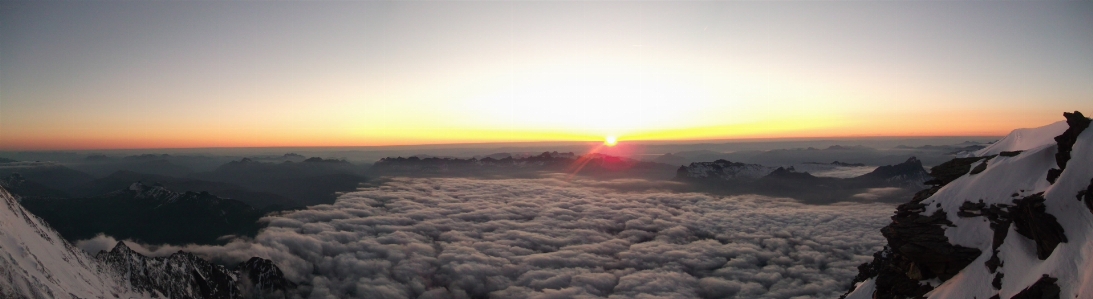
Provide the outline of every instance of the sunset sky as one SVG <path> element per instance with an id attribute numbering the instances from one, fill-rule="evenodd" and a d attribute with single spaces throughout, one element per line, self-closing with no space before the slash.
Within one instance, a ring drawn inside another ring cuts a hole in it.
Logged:
<path id="1" fill-rule="evenodd" d="M 352 146 L 524 141 L 602 140 L 614 135 L 621 141 L 800 137 L 1002 135 L 1015 128 L 1041 126 L 1061 119 L 1062 111 L 1093 111 L 1093 2 L 863 1 L 640 1 L 430 1 L 244 2 L 198 1 L 172 2 L 95 1 L 16 2 L 0 1 L 0 150 L 288 146 Z"/>

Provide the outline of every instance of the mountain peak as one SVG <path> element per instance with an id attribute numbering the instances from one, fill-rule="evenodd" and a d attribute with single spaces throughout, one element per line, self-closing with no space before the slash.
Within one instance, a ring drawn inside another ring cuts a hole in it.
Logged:
<path id="1" fill-rule="evenodd" d="M 932 187 L 919 192 L 909 202 L 899 206 L 891 224 L 881 230 L 888 244 L 874 255 L 873 261 L 859 266 L 859 274 L 845 298 L 941 298 L 1089 298 L 1089 286 L 1093 281 L 1093 260 L 1086 257 L 1092 241 L 1093 205 L 1086 194 L 1093 191 L 1093 162 L 1093 134 L 1084 130 L 1091 122 L 1079 113 L 1066 113 L 1067 120 L 1032 129 L 1017 129 L 1001 140 L 970 157 L 956 158 L 932 168 Z"/>
<path id="2" fill-rule="evenodd" d="M 118 241 L 116 245 L 109 251 L 112 254 L 117 254 L 128 255 L 136 252 L 131 249 L 122 241 Z"/>
<path id="3" fill-rule="evenodd" d="M 921 161 L 914 156 L 911 156 L 910 158 L 906 160 L 903 164 L 916 164 L 920 166 L 922 165 Z"/>

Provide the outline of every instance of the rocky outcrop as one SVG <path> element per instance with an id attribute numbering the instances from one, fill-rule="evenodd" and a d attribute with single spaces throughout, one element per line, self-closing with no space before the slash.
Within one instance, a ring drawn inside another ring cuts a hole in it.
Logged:
<path id="1" fill-rule="evenodd" d="M 236 277 L 223 266 L 216 265 L 185 252 L 179 252 L 163 258 L 152 258 L 146 257 L 130 249 L 123 242 L 119 242 L 110 252 L 102 251 L 95 257 L 127 278 L 134 288 L 147 293 L 158 293 L 169 298 L 239 298 L 240 291 L 236 284 Z"/>
<path id="2" fill-rule="evenodd" d="M 1058 145 L 1058 151 L 1055 156 L 1056 162 L 1059 167 L 1049 170 L 1047 177 L 1048 181 L 1053 184 L 1065 168 L 1067 163 L 1070 159 L 1073 146 L 1081 132 L 1085 130 L 1091 124 L 1091 119 L 1087 118 L 1078 111 L 1071 113 L 1063 113 L 1069 127 L 1064 133 L 1054 138 Z"/>
<path id="3" fill-rule="evenodd" d="M 1044 204 L 1045 200 L 1042 193 L 1030 196 L 1014 201 L 1014 205 L 1009 210 L 1010 216 L 1013 220 L 1016 232 L 1026 237 L 1035 241 L 1037 257 L 1041 260 L 1047 259 L 1051 254 L 1059 243 L 1066 243 L 1067 239 L 1062 227 L 1054 216 L 1045 212 L 1046 208 Z"/>
<path id="4" fill-rule="evenodd" d="M 939 186 L 944 186 L 962 176 L 969 173 L 972 168 L 972 164 L 981 160 L 987 159 L 994 156 L 986 156 L 984 157 L 976 157 L 956 158 L 931 168 L 930 174 L 933 179 L 926 182 L 924 184 Z"/>
<path id="5" fill-rule="evenodd" d="M 246 294 L 259 295 L 256 297 L 265 298 L 286 298 L 290 296 L 285 292 L 294 289 L 298 286 L 285 278 L 283 272 L 270 260 L 257 257 L 252 257 L 251 259 L 236 266 L 234 272 L 238 274 L 241 291 Z"/>
<path id="6" fill-rule="evenodd" d="M 1093 179 L 1091 179 L 1089 186 L 1084 190 L 1080 191 L 1076 196 L 1079 201 L 1083 202 L 1089 211 L 1093 214 Z"/>
<path id="7" fill-rule="evenodd" d="M 270 294 L 285 297 L 296 285 L 284 279 L 283 274 L 271 261 L 255 257 L 248 261 L 240 264 L 232 270 L 210 262 L 190 253 L 181 251 L 166 257 L 148 257 L 135 252 L 121 241 L 110 252 L 102 251 L 95 257 L 100 261 L 127 279 L 135 290 L 176 299 L 201 299 L 270 298 Z"/>

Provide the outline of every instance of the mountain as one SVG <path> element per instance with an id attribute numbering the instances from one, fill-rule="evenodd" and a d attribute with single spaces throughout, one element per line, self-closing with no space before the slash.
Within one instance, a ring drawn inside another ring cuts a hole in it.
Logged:
<path id="1" fill-rule="evenodd" d="M 43 220 L 24 209 L 14 197 L 4 189 L 0 187 L 0 298 L 57 298 L 61 297 L 78 298 L 144 298 L 148 297 L 132 289 L 123 277 L 66 241 Z"/>
<path id="2" fill-rule="evenodd" d="M 685 165 L 691 162 L 688 158 L 670 153 L 666 153 L 666 154 L 658 156 L 650 161 L 654 162 L 672 165 Z"/>
<path id="3" fill-rule="evenodd" d="M 237 200 L 256 208 L 263 209 L 267 208 L 272 209 L 297 207 L 302 205 L 289 197 L 268 192 L 254 191 L 248 188 L 231 183 L 210 181 L 193 178 L 183 178 L 126 171 L 118 171 L 107 176 L 76 187 L 67 191 L 75 197 L 91 197 L 126 188 L 134 182 L 146 182 L 158 184 L 168 189 L 184 192 L 188 191 L 197 192 L 207 192 L 224 198 Z"/>
<path id="4" fill-rule="evenodd" d="M 758 178 L 769 174 L 776 169 L 757 164 L 748 164 L 720 159 L 712 162 L 697 162 L 691 163 L 687 166 L 680 166 L 677 170 L 677 177 L 684 177 L 698 179 L 720 179 L 724 180 L 742 178 Z"/>
<path id="5" fill-rule="evenodd" d="M 34 197 L 57 198 L 61 198 L 70 197 L 67 193 L 57 190 L 33 181 L 29 181 L 19 173 L 13 173 L 8 176 L 0 179 L 0 186 L 8 190 L 14 195 L 18 197 Z"/>
<path id="6" fill-rule="evenodd" d="M 932 177 L 924 168 L 921 161 L 915 157 L 911 157 L 903 163 L 894 165 L 878 166 L 875 170 L 867 174 L 853 178 L 853 180 L 864 181 L 880 181 L 890 183 L 885 185 L 918 188 L 924 187 L 923 183 L 932 178 Z"/>
<path id="7" fill-rule="evenodd" d="M 72 199 L 44 198 L 24 198 L 22 204 L 28 209 L 46 220 L 69 240 L 89 239 L 102 232 L 121 239 L 132 239 L 150 243 L 186 244 L 190 243 L 213 244 L 221 242 L 220 237 L 227 235 L 253 235 L 260 226 L 257 221 L 264 213 L 236 200 L 224 199 L 206 192 L 176 192 L 158 185 L 151 186 L 138 182 L 126 188 L 95 197 Z"/>
<path id="8" fill-rule="evenodd" d="M 86 163 L 72 165 L 76 168 L 92 174 L 101 175 L 107 174 L 118 171 L 127 171 L 169 176 L 184 176 L 194 172 L 193 170 L 187 167 L 176 164 L 166 159 L 152 158 L 148 158 L 144 156 L 136 156 L 134 157 L 127 157 L 117 161 L 111 161 L 104 163 Z"/>
<path id="9" fill-rule="evenodd" d="M 877 167 L 872 171 L 863 175 L 849 178 L 819 177 L 805 171 L 800 171 L 792 167 L 780 167 L 776 168 L 755 164 L 719 160 L 712 162 L 697 162 L 677 168 L 676 180 L 686 182 L 700 191 L 733 194 L 756 194 L 789 197 L 808 203 L 822 204 L 848 200 L 889 201 L 900 199 L 923 187 L 923 183 L 932 177 L 924 170 L 921 161 L 913 156 L 902 163 Z M 836 167 L 847 167 L 835 162 Z M 849 150 L 844 147 L 834 150 Z M 810 166 L 815 164 L 804 164 Z"/>
<path id="10" fill-rule="evenodd" d="M 230 269 L 207 261 L 192 254 L 180 251 L 167 257 L 147 257 L 135 252 L 120 241 L 110 252 L 100 252 L 94 259 L 70 244 L 40 218 L 29 212 L 7 191 L 0 187 L 0 298 L 229 298 L 287 298 L 297 285 L 286 279 L 282 272 L 271 260 L 255 257 Z"/>
<path id="11" fill-rule="evenodd" d="M 55 190 L 66 190 L 73 187 L 87 183 L 95 179 L 92 175 L 55 163 L 49 162 L 16 162 L 0 164 L 0 177 L 7 177 L 17 173 L 26 180 L 35 182 Z"/>
<path id="12" fill-rule="evenodd" d="M 133 288 L 142 292 L 170 298 L 288 298 L 291 290 L 297 285 L 285 279 L 282 271 L 269 260 L 256 257 L 239 264 L 233 269 L 215 264 L 182 250 L 167 257 L 146 257 L 134 251 L 122 242 L 118 242 L 112 250 L 98 252 L 96 259 L 109 267 L 116 273 L 123 273 Z"/>
<path id="13" fill-rule="evenodd" d="M 955 298 L 1093 298 L 1093 224 L 1093 130 L 1087 130 L 1091 121 L 1078 112 L 1064 114 L 1066 121 L 1037 128 L 1016 130 L 1001 140 L 976 152 L 974 156 L 954 159 L 931 169 L 931 187 L 915 194 L 911 201 L 897 207 L 892 223 L 880 231 L 888 241 L 885 248 L 875 254 L 873 261 L 859 266 L 859 273 L 844 298 Z"/>
<path id="14" fill-rule="evenodd" d="M 362 174 L 363 168 L 343 160 L 312 157 L 299 162 L 286 161 L 279 163 L 262 162 L 247 158 L 223 164 L 211 172 L 190 174 L 190 178 L 201 180 L 223 182 L 238 185 L 257 192 L 272 193 L 292 200 L 296 206 L 305 206 L 333 203 L 337 197 L 336 192 L 354 191 L 366 179 Z"/>
<path id="15" fill-rule="evenodd" d="M 577 155 L 571 152 L 561 153 L 556 151 L 515 158 L 511 156 L 498 159 L 488 156 L 480 159 L 476 158 L 467 159 L 431 157 L 427 158 L 411 157 L 383 158 L 372 165 L 368 172 L 378 176 L 415 176 L 419 177 L 454 176 L 489 177 L 536 177 L 546 173 L 565 173 L 603 178 L 642 177 L 663 179 L 670 178 L 675 166 L 596 153 Z"/>

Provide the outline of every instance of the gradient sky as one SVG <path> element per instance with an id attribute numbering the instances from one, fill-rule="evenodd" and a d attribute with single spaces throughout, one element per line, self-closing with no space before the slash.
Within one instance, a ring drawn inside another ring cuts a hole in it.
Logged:
<path id="1" fill-rule="evenodd" d="M 231 2 L 209 1 L 163 2 L 107 1 L 13 2 L 0 2 L 0 149 L 80 149 L 262 146 L 340 146 L 558 140 L 600 140 L 611 134 L 623 141 L 649 139 L 718 139 L 766 137 L 1001 135 L 1015 128 L 1038 126 L 1060 120 L 1062 111 L 1083 110 L 1093 113 L 1093 2 L 865 1 L 619 2 L 576 1 L 280 2 Z"/>

